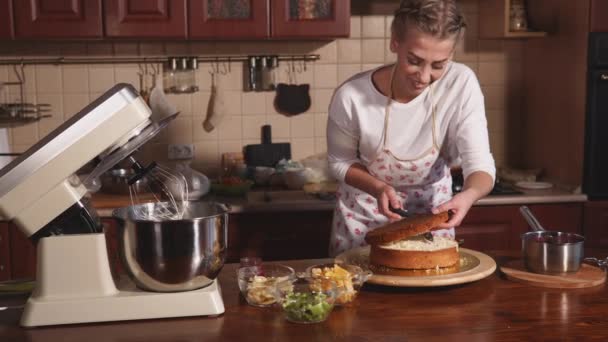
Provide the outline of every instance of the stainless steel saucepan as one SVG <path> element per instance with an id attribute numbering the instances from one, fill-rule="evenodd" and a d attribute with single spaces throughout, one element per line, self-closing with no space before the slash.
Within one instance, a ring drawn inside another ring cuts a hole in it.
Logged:
<path id="1" fill-rule="evenodd" d="M 584 257 L 584 236 L 574 233 L 555 231 L 548 231 L 543 228 L 539 222 L 531 212 L 527 206 L 521 206 L 520 211 L 531 227 L 534 231 L 525 233 L 521 236 L 522 240 L 522 251 L 525 267 L 529 270 L 535 273 L 552 274 L 561 274 L 575 272 L 579 270 Z"/>

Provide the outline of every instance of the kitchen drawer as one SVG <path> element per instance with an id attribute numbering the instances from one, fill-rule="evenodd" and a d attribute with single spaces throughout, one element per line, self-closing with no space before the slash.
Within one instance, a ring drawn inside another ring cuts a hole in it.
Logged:
<path id="1" fill-rule="evenodd" d="M 230 216 L 230 223 L 228 247 L 229 251 L 229 261 L 234 262 L 244 256 L 257 256 L 267 261 L 276 260 L 315 258 L 328 257 L 328 250 L 331 227 L 332 211 L 314 211 L 305 213 L 296 212 L 236 214 Z"/>

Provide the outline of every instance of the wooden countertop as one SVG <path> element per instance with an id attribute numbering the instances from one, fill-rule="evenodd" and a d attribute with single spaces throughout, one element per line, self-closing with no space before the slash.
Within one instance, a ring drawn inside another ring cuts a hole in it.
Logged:
<path id="1" fill-rule="evenodd" d="M 231 205 L 231 213 L 266 212 L 297 211 L 329 211 L 335 208 L 335 200 L 322 200 L 307 194 L 303 191 L 279 191 L 269 192 L 270 201 L 264 201 L 264 192 L 254 191 L 247 198 L 241 197 L 226 197 L 206 196 L 205 199 L 214 200 Z M 491 195 L 480 200 L 474 205 L 479 206 L 528 204 L 539 203 L 561 203 L 584 202 L 588 199 L 585 194 L 579 194 L 555 188 L 546 190 L 525 190 L 521 195 Z M 132 205 L 129 195 L 112 195 L 100 193 L 92 194 L 92 202 L 100 217 L 110 217 L 112 212 L 116 208 Z M 149 194 L 141 196 L 143 201 L 154 201 L 153 196 Z"/>
<path id="2" fill-rule="evenodd" d="M 220 274 L 219 279 L 226 308 L 225 314 L 215 318 L 204 317 L 134 321 L 25 329 L 17 326 L 22 309 L 8 309 L 0 312 L 0 341 L 65 341 L 121 341 L 313 341 L 337 340 L 356 341 L 475 340 L 479 341 L 582 340 L 608 341 L 608 286 L 603 285 L 592 288 L 563 290 L 531 287 L 504 279 L 497 273 L 479 281 L 463 285 L 437 288 L 392 288 L 366 285 L 353 306 L 336 308 L 326 322 L 310 325 L 301 325 L 287 322 L 277 308 L 258 308 L 247 305 L 239 294 L 235 272 L 237 264 L 228 264 Z M 284 261 L 298 270 L 327 260 Z M 0 297 L 0 305 L 21 303 L 26 298 L 20 297 L 11 301 Z M 504 253 L 492 253 L 499 265 L 509 259 Z M 607 250 L 587 254 L 606 258 Z"/>

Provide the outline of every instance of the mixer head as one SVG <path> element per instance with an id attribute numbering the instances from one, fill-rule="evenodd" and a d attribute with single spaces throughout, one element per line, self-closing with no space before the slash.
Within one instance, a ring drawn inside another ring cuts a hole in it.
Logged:
<path id="1" fill-rule="evenodd" d="M 177 114 L 157 123 L 150 120 L 151 110 L 130 84 L 117 84 L 104 94 L 49 134 L 0 171 L 0 219 L 13 220 L 24 233 L 34 239 L 50 235 L 77 233 L 86 233 L 100 231 L 101 227 L 94 211 L 83 197 L 86 193 L 88 183 L 133 153 L 162 130 Z M 73 175 L 85 164 L 99 157 L 101 160 L 89 177 L 83 182 Z"/>

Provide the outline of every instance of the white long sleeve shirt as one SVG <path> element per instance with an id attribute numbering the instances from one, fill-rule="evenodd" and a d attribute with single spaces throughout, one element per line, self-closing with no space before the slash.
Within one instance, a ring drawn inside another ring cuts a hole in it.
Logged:
<path id="1" fill-rule="evenodd" d="M 432 146 L 432 119 L 431 100 L 436 106 L 436 123 L 437 143 L 450 158 L 452 165 L 460 164 L 465 178 L 473 172 L 484 171 L 494 178 L 496 170 L 493 157 L 490 151 L 483 95 L 474 72 L 464 64 L 451 62 L 442 77 L 430 86 L 433 87 L 432 96 L 428 86 L 423 93 L 408 103 L 391 102 L 387 146 L 399 159 L 411 159 L 416 158 Z M 350 166 L 355 163 L 367 164 L 382 150 L 385 110 L 388 98 L 375 87 L 371 79 L 375 69 L 355 75 L 336 90 L 330 104 L 327 131 L 328 159 L 331 172 L 337 180 L 343 182 Z"/>

